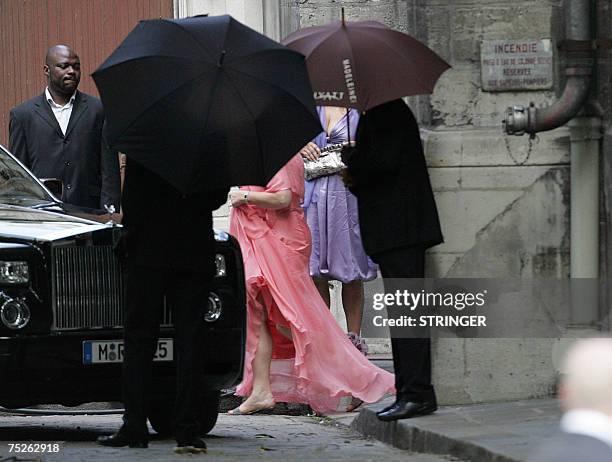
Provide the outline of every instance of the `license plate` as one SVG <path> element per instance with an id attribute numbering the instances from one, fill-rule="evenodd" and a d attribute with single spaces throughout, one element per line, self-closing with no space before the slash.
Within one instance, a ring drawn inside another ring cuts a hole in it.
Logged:
<path id="1" fill-rule="evenodd" d="M 98 341 L 91 340 L 87 341 L 83 341 L 83 364 L 92 364 L 119 363 L 123 362 L 124 348 L 123 340 L 110 340 Z M 154 357 L 154 361 L 173 361 L 173 339 L 159 339 Z"/>

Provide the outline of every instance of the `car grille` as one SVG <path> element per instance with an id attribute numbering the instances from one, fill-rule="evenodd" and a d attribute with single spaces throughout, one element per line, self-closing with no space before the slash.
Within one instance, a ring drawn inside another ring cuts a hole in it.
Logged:
<path id="1" fill-rule="evenodd" d="M 123 284 L 120 265 L 114 254 L 111 246 L 83 246 L 81 247 L 57 247 L 53 249 L 53 294 L 56 330 L 121 327 L 123 323 Z M 171 325 L 171 317 L 164 303 L 164 310 L 162 320 L 162 325 Z"/>

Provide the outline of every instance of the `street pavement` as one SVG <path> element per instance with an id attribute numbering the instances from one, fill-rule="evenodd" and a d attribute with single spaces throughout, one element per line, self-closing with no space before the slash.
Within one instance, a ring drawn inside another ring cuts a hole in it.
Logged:
<path id="1" fill-rule="evenodd" d="M 363 436 L 328 417 L 273 415 L 235 416 L 220 414 L 217 425 L 205 439 L 209 449 L 206 455 L 174 455 L 173 450 L 175 444 L 172 439 L 153 438 L 148 449 L 107 448 L 96 445 L 94 441 L 100 435 L 112 433 L 121 425 L 120 415 L 38 416 L 24 416 L 0 413 L 0 462 L 51 461 L 55 462 L 140 461 L 154 462 L 196 460 L 210 461 L 214 460 L 247 462 L 256 460 L 293 461 L 366 461 L 443 462 L 460 460 L 448 457 L 411 453 Z M 59 453 L 9 453 L 9 443 L 59 443 Z"/>
<path id="2" fill-rule="evenodd" d="M 380 422 L 374 413 L 391 402 L 394 398 L 390 396 L 378 403 L 360 406 L 359 412 L 335 414 L 323 417 L 314 416 L 308 405 L 278 403 L 273 415 L 239 416 L 220 415 L 217 425 L 206 439 L 210 449 L 204 460 L 269 460 L 298 461 L 323 460 L 340 461 L 397 460 L 420 462 L 470 461 L 475 462 L 523 462 L 534 449 L 559 431 L 558 423 L 561 413 L 556 399 L 552 398 L 458 406 L 443 406 L 433 415 L 390 423 Z M 170 461 L 203 456 L 179 456 L 173 454 L 174 440 L 153 437 L 149 450 L 110 449 L 96 446 L 94 442 L 97 436 L 114 432 L 121 424 L 120 415 L 52 416 L 22 416 L 0 412 L 0 462 L 53 461 Z M 10 442 L 59 443 L 60 452 L 43 454 L 9 453 Z M 89 403 L 78 407 L 83 410 L 108 412 L 119 407 L 121 403 Z M 242 400 L 228 392 L 221 399 L 222 412 L 235 407 Z M 388 358 L 374 357 L 374 363 L 390 371 L 393 365 Z M 35 406 L 36 410 L 65 411 L 71 408 L 49 405 Z"/>

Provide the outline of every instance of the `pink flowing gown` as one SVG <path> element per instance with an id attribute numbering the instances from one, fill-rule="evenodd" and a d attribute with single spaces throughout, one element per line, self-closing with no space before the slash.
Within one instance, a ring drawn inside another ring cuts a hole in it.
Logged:
<path id="1" fill-rule="evenodd" d="M 243 381 L 236 390 L 236 395 L 247 396 L 251 393 L 253 381 L 252 362 L 257 349 L 261 324 L 265 310 L 273 341 L 273 348 L 270 378 L 273 396 L 276 401 L 306 403 L 318 412 L 339 410 L 340 400 L 343 396 L 354 396 L 368 403 L 379 401 L 386 393 L 394 392 L 394 375 L 375 366 L 355 348 L 341 329 L 318 292 L 309 274 L 311 238 L 301 205 L 304 193 L 303 161 L 298 154 L 288 162 L 265 187 L 247 186 L 242 190 L 273 192 L 289 190 L 293 193 L 290 207 L 275 210 L 262 208 L 248 204 L 232 209 L 230 232 L 239 241 L 244 260 L 247 291 L 247 342 Z M 293 340 L 289 340 L 276 329 L 277 324 L 291 329 Z"/>

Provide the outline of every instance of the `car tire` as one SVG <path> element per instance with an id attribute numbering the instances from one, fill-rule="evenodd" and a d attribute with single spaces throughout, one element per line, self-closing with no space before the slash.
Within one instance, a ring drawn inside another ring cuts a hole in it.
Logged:
<path id="1" fill-rule="evenodd" d="M 199 417 L 200 433 L 203 435 L 209 433 L 215 426 L 218 417 L 220 404 L 220 390 L 215 390 L 206 392 L 203 397 L 202 408 Z"/>

